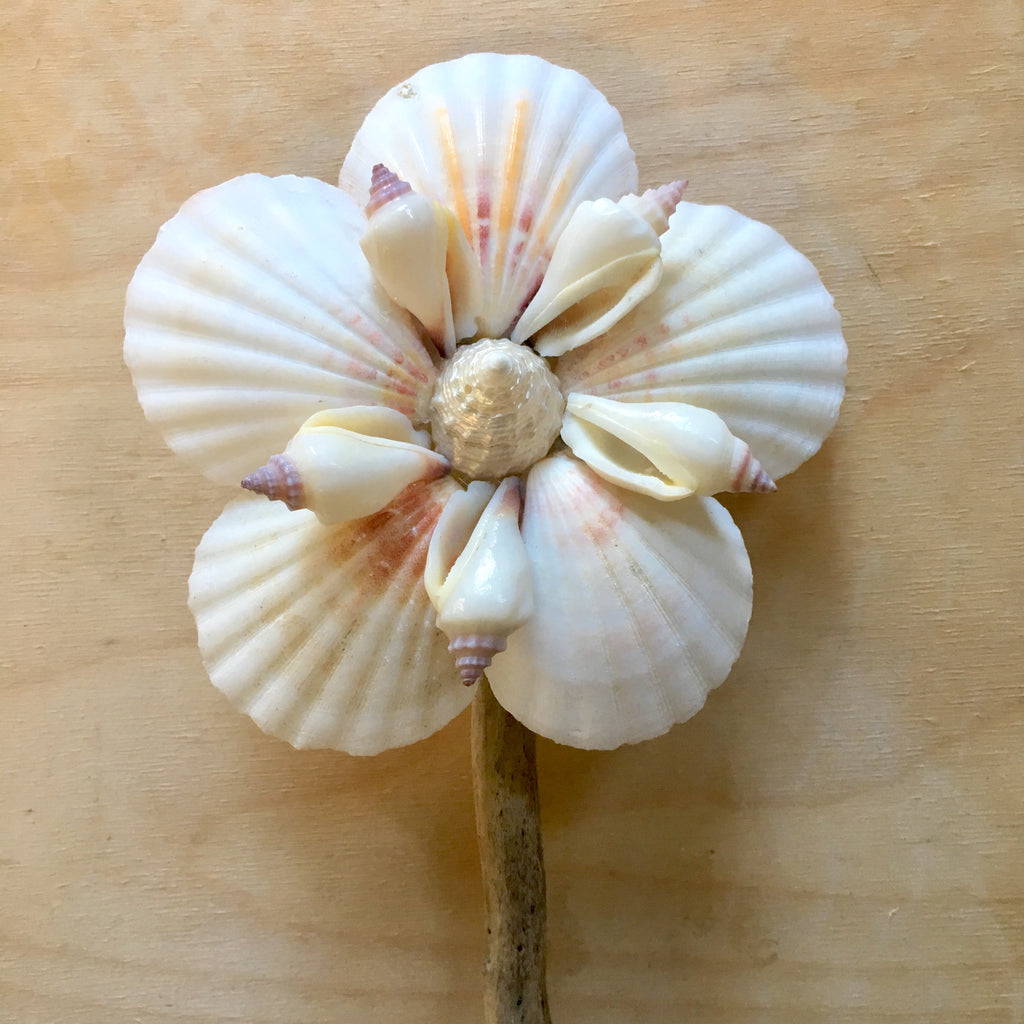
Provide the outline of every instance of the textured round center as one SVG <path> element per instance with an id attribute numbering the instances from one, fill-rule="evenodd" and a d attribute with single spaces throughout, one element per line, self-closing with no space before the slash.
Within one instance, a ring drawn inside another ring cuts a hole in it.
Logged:
<path id="1" fill-rule="evenodd" d="M 438 380 L 431 405 L 431 422 L 435 449 L 450 459 L 456 472 L 473 479 L 497 479 L 520 473 L 545 456 L 559 433 L 565 403 L 554 375 L 537 352 L 506 340 L 485 339 L 460 348 L 447 363 Z"/>

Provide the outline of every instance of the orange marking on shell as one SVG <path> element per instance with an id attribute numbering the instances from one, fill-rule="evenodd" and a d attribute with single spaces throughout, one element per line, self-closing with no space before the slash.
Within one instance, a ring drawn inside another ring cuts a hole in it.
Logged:
<path id="1" fill-rule="evenodd" d="M 450 117 L 447 108 L 439 107 L 436 112 L 440 143 L 445 167 L 452 189 L 456 215 L 467 238 L 472 238 L 470 213 L 466 197 L 464 180 Z"/>
<path id="2" fill-rule="evenodd" d="M 499 206 L 498 216 L 495 277 L 499 280 L 503 272 L 508 242 L 515 217 L 523 162 L 525 157 L 525 142 L 528 132 L 529 100 L 524 96 L 515 105 L 512 124 L 505 156 L 504 175 L 504 184 Z"/>

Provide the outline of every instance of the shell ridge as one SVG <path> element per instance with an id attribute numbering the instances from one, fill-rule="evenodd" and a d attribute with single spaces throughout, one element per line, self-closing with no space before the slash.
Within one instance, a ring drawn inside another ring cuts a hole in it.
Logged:
<path id="1" fill-rule="evenodd" d="M 544 488 L 534 488 L 531 493 L 530 481 L 527 477 L 526 490 L 527 503 L 531 501 L 532 493 L 539 492 L 543 505 L 543 515 L 539 508 L 536 516 L 537 530 L 569 536 L 577 523 L 568 515 L 571 507 L 585 507 L 590 495 L 580 478 L 563 481 L 565 489 L 564 501 L 556 506 L 551 497 L 546 496 Z M 575 593 L 582 606 L 587 609 L 590 621 L 599 623 L 603 596 L 594 589 L 581 586 Z M 594 702 L 586 700 L 586 696 L 578 682 L 566 680 L 566 689 L 560 694 L 562 706 L 573 702 L 585 716 L 591 709 Z M 600 650 L 602 659 L 606 664 L 610 658 L 607 637 L 601 632 L 596 637 L 589 637 Z M 565 650 L 565 657 L 570 658 L 592 656 L 592 650 L 577 651 Z M 548 464 L 543 470 L 544 462 L 530 470 L 530 477 L 536 471 L 540 474 L 553 469 L 552 460 L 543 460 Z M 526 518 L 527 505 L 524 509 L 523 522 L 523 535 L 529 552 L 531 546 L 527 538 L 528 528 Z M 594 544 L 593 530 L 589 522 L 583 527 L 587 535 Z M 548 704 L 552 704 L 556 695 L 553 691 L 549 696 Z M 542 692 L 534 686 L 535 698 L 541 697 Z M 542 701 L 535 699 L 534 704 L 539 705 Z M 535 614 L 540 614 L 540 609 L 535 609 Z"/>
<path id="2" fill-rule="evenodd" d="M 344 373 L 340 368 L 325 368 L 312 365 L 301 359 L 287 357 L 254 349 L 227 339 L 194 335 L 177 330 L 173 335 L 176 349 L 166 375 L 174 387 L 186 385 L 207 392 L 214 388 L 226 388 L 230 390 L 258 389 L 262 397 L 277 392 L 277 388 L 264 389 L 263 382 L 272 371 L 278 381 L 286 372 L 293 387 L 300 383 L 316 390 L 322 397 L 343 397 L 339 389 L 343 385 L 352 393 L 365 393 L 367 388 L 390 392 L 406 400 L 406 408 L 417 408 L 416 394 L 427 389 L 415 379 L 404 382 L 368 364 L 362 364 L 358 375 Z M 193 370 L 207 375 L 211 367 L 226 373 L 231 370 L 231 384 L 203 385 L 194 381 Z M 158 384 L 138 384 L 138 390 L 152 394 L 167 392 L 162 383 Z M 153 361 L 140 369 L 151 370 L 160 365 Z M 360 404 L 385 404 L 370 399 Z M 354 368 L 355 359 L 349 361 L 349 368 Z"/>
<path id="3" fill-rule="evenodd" d="M 245 661 L 251 647 L 261 647 L 292 611 L 291 620 L 303 623 L 302 637 L 308 632 L 310 618 L 300 613 L 323 593 L 328 592 L 334 583 L 336 568 L 323 573 L 315 587 L 305 587 L 297 599 L 287 587 L 291 581 L 297 582 L 307 577 L 317 560 L 307 543 L 303 554 L 278 570 L 263 573 L 256 584 L 247 586 L 240 582 L 232 596 L 219 599 L 219 618 L 224 620 L 237 619 L 240 623 L 233 632 L 225 625 L 219 626 L 223 646 L 231 643 L 231 647 L 219 656 L 214 648 L 207 647 L 210 673 L 226 674 L 231 672 L 232 661 Z M 273 684 L 294 653 L 293 647 L 301 634 L 295 634 L 288 649 L 281 645 L 262 662 L 262 679 L 253 679 L 253 689 L 261 691 Z M 259 610 L 260 626 L 254 629 L 251 624 L 242 622 L 242 613 L 252 613 Z M 278 585 L 278 596 L 272 601 L 267 600 L 268 593 L 272 593 L 272 585 Z M 217 620 L 208 615 L 208 621 L 216 628 Z M 270 634 L 261 638 L 263 630 L 271 630 Z"/>
<path id="4" fill-rule="evenodd" d="M 185 288 L 219 296 L 208 283 L 204 288 L 194 274 L 197 264 L 204 266 L 205 275 L 229 273 L 228 279 L 217 282 L 225 297 L 251 309 L 246 299 L 255 290 L 243 281 L 242 273 L 258 277 L 261 296 L 270 288 L 281 298 L 291 298 L 297 306 L 323 314 L 345 290 L 342 279 L 322 254 L 328 252 L 332 261 L 340 258 L 339 242 L 346 243 L 345 260 L 364 261 L 358 245 L 362 216 L 347 195 L 332 186 L 316 182 L 345 202 L 344 215 L 331 194 L 319 198 L 331 199 L 321 205 L 306 201 L 301 211 L 310 219 L 301 224 L 293 211 L 287 218 L 275 217 L 273 210 L 284 205 L 274 198 L 260 206 L 261 220 L 254 225 L 246 205 L 260 196 L 238 195 L 229 190 L 218 203 L 206 202 L 199 217 L 171 218 L 161 235 L 164 245 L 149 251 L 161 259 L 165 273 L 184 284 Z M 280 227 L 297 254 L 306 257 L 302 275 L 277 269 L 281 242 L 272 243 L 270 224 Z M 360 276 L 372 282 L 368 266 Z M 325 218 L 323 206 L 336 216 Z M 358 301 L 358 294 L 345 297 L 348 301 Z"/>
<path id="5" fill-rule="evenodd" d="M 559 211 L 556 199 L 559 189 L 553 185 L 567 178 L 572 155 L 567 149 L 568 141 L 576 135 L 577 125 L 585 109 L 585 95 L 576 95 L 572 114 L 572 125 L 568 131 L 564 130 L 557 132 L 558 145 L 555 151 L 556 158 L 545 171 L 539 156 L 545 152 L 538 147 L 530 147 L 533 160 L 524 178 L 532 183 L 531 197 L 522 196 L 522 202 L 542 196 L 540 203 L 533 202 L 535 209 L 532 219 L 533 225 L 544 225 L 538 230 L 526 233 L 524 250 L 505 282 L 501 295 L 502 305 L 508 304 L 514 294 L 518 294 L 526 283 L 523 279 L 529 272 L 536 272 L 536 264 L 541 261 L 546 264 L 557 238 L 554 227 L 560 220 L 567 220 L 565 209 Z M 546 111 L 554 82 L 548 81 L 537 103 L 538 111 Z M 564 101 L 566 96 L 560 91 L 557 99 Z"/>
<path id="6" fill-rule="evenodd" d="M 747 593 L 737 580 L 721 572 L 721 567 L 710 564 L 695 541 L 696 530 L 680 518 L 674 521 L 676 535 L 686 539 L 678 546 L 687 554 L 686 566 L 675 565 L 659 550 L 641 537 L 631 522 L 629 532 L 632 538 L 634 562 L 649 580 L 651 575 L 644 567 L 648 560 L 675 579 L 679 593 L 686 596 L 687 614 L 703 620 L 702 638 L 712 631 L 723 641 L 734 644 L 736 637 L 728 632 L 700 595 L 723 586 L 734 596 L 741 597 Z M 695 660 L 691 649 L 687 646 L 684 650 L 691 673 L 703 683 L 706 679 L 706 673 Z M 657 592 L 652 589 L 651 596 L 661 607 L 666 623 L 671 624 L 674 617 L 666 611 Z M 702 496 L 692 496 L 701 504 L 716 500 Z"/>
<path id="7" fill-rule="evenodd" d="M 430 671 L 439 659 L 439 646 L 443 647 L 433 621 L 433 610 L 423 585 L 422 572 L 408 572 L 407 565 L 424 563 L 430 538 L 444 505 L 457 486 L 448 480 L 436 481 L 421 488 L 423 501 L 394 508 L 385 525 L 374 536 L 374 540 L 389 545 L 394 541 L 415 540 L 401 549 L 401 559 L 376 601 L 355 605 L 361 609 L 351 624 L 354 636 L 386 636 L 385 642 L 367 647 L 360 665 L 361 674 L 345 665 L 344 676 L 362 675 L 367 683 L 361 687 L 348 686 L 344 713 L 336 715 L 337 728 L 330 738 L 331 745 L 352 749 L 381 745 L 387 747 L 407 742 L 409 734 L 422 734 L 439 712 L 427 705 L 402 707 L 393 698 L 410 684 L 408 677 L 388 665 L 415 664 L 421 666 L 421 687 L 430 688 L 435 682 Z M 388 702 L 392 713 L 386 729 L 377 734 L 366 717 L 381 700 Z M 430 647 L 429 669 L 421 658 L 414 661 L 405 658 L 413 649 L 421 652 Z M 339 685 L 343 666 L 339 663 L 332 680 L 335 688 Z M 372 553 L 373 543 L 361 545 Z"/>
<path id="8" fill-rule="evenodd" d="M 686 566 L 674 564 L 637 529 L 637 520 L 658 529 L 664 528 L 664 520 L 671 516 L 656 509 L 658 522 L 649 521 L 635 506 L 644 504 L 634 501 L 632 495 L 623 494 L 623 501 L 628 514 L 622 518 L 616 532 L 617 539 L 629 555 L 628 569 L 639 583 L 659 615 L 668 632 L 673 634 L 676 616 L 670 612 L 661 591 L 650 584 L 654 576 L 650 570 L 651 564 L 674 581 L 680 595 L 685 595 L 688 615 L 697 616 L 704 621 L 706 629 L 710 629 L 725 642 L 735 642 L 698 596 L 698 588 L 693 586 L 690 574 L 698 567 L 704 569 L 703 560 L 697 557 L 689 537 L 677 547 L 686 554 Z M 680 706 L 678 700 L 673 700 L 661 675 L 653 670 L 659 659 L 651 653 L 650 646 L 638 634 L 637 638 L 644 650 L 651 670 L 648 675 L 657 688 L 662 709 L 675 715 Z M 685 663 L 688 675 L 699 681 L 706 693 L 711 687 L 707 685 L 708 673 L 696 659 L 693 645 L 683 644 L 676 650 L 676 657 Z M 673 519 L 674 524 L 684 527 L 676 533 L 685 536 L 693 531 L 686 529 L 681 519 Z M 609 579 L 615 574 L 612 566 L 605 560 Z M 709 577 L 717 583 L 716 570 L 712 566 Z M 623 602 L 632 617 L 633 611 L 629 602 Z M 608 485 L 610 490 L 619 490 L 613 485 Z M 690 714 L 697 709 L 688 707 Z"/>
<path id="9" fill-rule="evenodd" d="M 620 585 L 620 574 L 607 555 L 600 540 L 588 522 L 584 527 L 609 584 L 619 597 L 617 603 L 622 609 L 630 631 L 635 648 L 642 651 L 649 668 L 653 669 L 655 662 L 642 625 L 637 618 L 634 604 L 628 600 Z M 662 613 L 661 600 L 628 542 L 631 534 L 636 534 L 628 516 L 622 516 L 616 527 L 616 544 L 626 557 L 626 565 L 622 567 L 629 572 L 658 610 Z M 663 716 L 674 712 L 674 703 L 668 699 L 667 690 L 664 682 L 656 672 L 647 672 L 647 682 L 653 685 L 649 695 L 660 708 Z M 617 718 L 622 719 L 630 709 L 623 708 L 618 691 L 613 688 L 612 692 Z M 690 666 L 692 657 L 689 648 L 684 646 L 679 653 Z M 605 489 L 595 481 L 589 489 L 591 495 Z M 605 508 L 612 504 L 612 491 L 605 491 Z M 605 644 L 605 659 L 609 664 L 613 662 Z M 632 512 L 626 504 L 627 511 Z"/>
<path id="10" fill-rule="evenodd" d="M 395 356 L 417 357 L 415 371 L 426 372 L 432 365 L 419 337 L 409 323 L 380 323 L 375 312 L 358 300 L 346 296 L 344 306 L 350 318 L 354 316 L 371 331 L 389 339 L 387 349 L 358 332 L 328 309 L 328 303 L 310 302 L 302 316 L 289 316 L 281 312 L 255 308 L 242 297 L 229 295 L 209 285 L 169 275 L 166 271 L 155 269 L 149 273 L 159 281 L 160 304 L 155 304 L 152 292 L 134 312 L 133 322 L 150 330 L 222 344 L 230 344 L 242 350 L 266 353 L 284 361 L 299 363 L 321 360 L 325 353 L 337 360 L 351 361 L 357 354 L 369 366 L 399 371 L 400 375 L 413 379 L 412 369 L 395 360 Z M 374 283 L 371 289 L 380 304 L 394 305 Z M 168 329 L 167 316 L 174 316 L 173 326 Z M 400 335 L 399 342 L 389 336 L 392 332 Z M 273 332 L 266 330 L 267 325 L 276 328 Z M 296 342 L 302 343 L 297 353 Z"/>
<path id="11" fill-rule="evenodd" d="M 347 527 L 357 526 L 360 520 L 329 527 L 322 524 L 306 510 L 295 512 L 274 509 L 273 504 L 260 497 L 251 500 L 266 505 L 268 524 L 273 516 L 301 516 L 304 521 L 291 530 L 281 530 L 267 543 L 261 545 L 258 555 L 272 564 L 256 574 L 247 568 L 249 561 L 243 554 L 255 555 L 252 542 L 242 543 L 233 548 L 221 548 L 206 552 L 207 559 L 213 554 L 221 563 L 235 555 L 241 563 L 240 575 L 232 584 L 231 589 L 206 594 L 204 603 L 193 599 L 190 603 L 200 611 L 212 601 L 221 606 L 224 617 L 231 617 L 242 607 L 260 607 L 263 623 L 278 621 L 287 609 L 301 604 L 310 590 L 306 587 L 298 600 L 290 593 L 282 595 L 273 603 L 268 603 L 264 595 L 270 584 L 279 584 L 286 580 L 305 578 L 315 566 L 324 567 L 317 585 L 327 589 L 339 581 L 356 579 L 373 556 L 371 545 L 354 546 L 352 555 L 342 563 L 331 563 L 323 558 L 324 549 L 336 545 Z M 232 635 L 232 642 L 242 636 L 254 639 L 242 629 Z"/>
<path id="12" fill-rule="evenodd" d="M 272 362 L 275 366 L 281 364 L 304 374 L 346 379 L 341 370 L 312 365 L 305 356 L 316 355 L 319 362 L 324 353 L 340 362 L 343 358 L 349 365 L 356 360 L 342 355 L 344 350 L 324 341 L 321 336 L 302 330 L 294 332 L 301 340 L 314 343 L 306 354 L 287 351 L 287 345 L 278 350 L 269 347 L 255 347 L 252 341 L 260 339 L 256 332 L 244 333 L 244 318 L 238 317 L 236 330 L 213 333 L 199 325 L 193 327 L 177 326 L 170 330 L 155 321 L 142 321 L 143 329 L 154 335 L 162 335 L 178 344 L 191 342 L 195 348 L 209 349 L 212 356 L 220 354 L 233 365 L 241 359 L 249 364 L 250 372 Z M 187 378 L 197 370 L 175 352 L 166 352 L 162 354 L 169 373 L 176 369 Z M 291 326 L 281 321 L 271 321 L 276 326 L 291 330 Z M 190 353 L 185 349 L 185 358 L 198 358 L 199 352 Z M 379 369 L 366 362 L 367 367 L 380 374 Z M 158 359 L 153 359 L 147 365 L 161 365 Z"/>

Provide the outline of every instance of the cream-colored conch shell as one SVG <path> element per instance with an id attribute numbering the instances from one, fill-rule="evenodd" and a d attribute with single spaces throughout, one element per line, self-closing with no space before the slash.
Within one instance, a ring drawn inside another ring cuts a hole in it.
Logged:
<path id="1" fill-rule="evenodd" d="M 475 684 L 496 654 L 505 649 L 507 637 L 527 621 L 534 610 L 531 568 L 518 525 L 522 502 L 519 479 L 509 476 L 497 487 L 478 480 L 448 502 L 431 539 L 424 576 L 426 590 L 438 614 L 437 624 L 451 639 L 450 647 L 464 683 Z"/>
<path id="2" fill-rule="evenodd" d="M 479 265 L 455 216 L 441 204 L 415 192 L 382 163 L 374 166 L 369 200 L 366 207 L 368 223 L 360 245 L 380 284 L 394 301 L 417 317 L 444 356 L 453 356 L 457 340 L 471 336 L 476 332 L 475 320 L 482 302 Z"/>
<path id="3" fill-rule="evenodd" d="M 711 411 L 682 403 L 660 402 L 632 404 L 589 395 L 575 394 L 568 396 L 561 436 L 567 445 L 601 477 L 617 485 L 666 501 L 694 494 L 710 495 L 723 491 L 773 492 L 776 486 L 751 453 L 749 446 L 731 433 L 722 419 Z"/>
<path id="4" fill-rule="evenodd" d="M 512 341 L 523 342 L 535 336 L 535 349 L 545 357 L 555 357 L 580 346 L 601 335 L 656 289 L 662 274 L 660 235 L 668 226 L 668 217 L 686 183 L 677 182 L 658 190 L 651 190 L 640 196 L 630 195 L 615 203 L 608 199 L 580 203 L 556 244 L 544 281 L 511 334 Z"/>
<path id="5" fill-rule="evenodd" d="M 310 508 L 325 525 L 360 518 L 378 512 L 413 482 L 435 480 L 449 472 L 448 460 L 424 446 L 427 436 L 414 430 L 406 418 L 392 410 L 370 407 L 357 407 L 320 412 L 306 421 L 284 451 L 242 481 L 242 487 L 285 502 L 290 509 Z"/>

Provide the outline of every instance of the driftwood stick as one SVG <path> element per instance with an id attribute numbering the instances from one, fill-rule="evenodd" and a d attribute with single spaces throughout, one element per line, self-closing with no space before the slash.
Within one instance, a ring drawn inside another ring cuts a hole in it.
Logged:
<path id="1" fill-rule="evenodd" d="M 489 951 L 485 964 L 484 1024 L 550 1024 L 545 977 L 546 947 L 546 903 L 536 766 L 534 734 L 506 712 L 495 699 L 485 678 L 480 680 L 472 711 L 472 761 L 477 829 L 485 894 Z"/>

